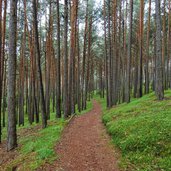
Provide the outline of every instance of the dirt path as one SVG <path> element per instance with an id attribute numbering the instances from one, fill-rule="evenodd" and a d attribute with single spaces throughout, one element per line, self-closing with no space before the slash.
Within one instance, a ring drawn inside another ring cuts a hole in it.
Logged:
<path id="1" fill-rule="evenodd" d="M 43 168 L 40 168 L 40 170 L 55 171 L 118 171 L 117 162 L 114 151 L 109 143 L 109 138 L 101 121 L 101 107 L 95 100 L 93 103 L 94 105 L 93 110 L 84 115 L 75 117 L 70 123 L 67 127 L 63 133 L 62 139 L 56 148 L 56 152 L 59 157 L 59 159 L 52 164 L 44 166 Z"/>

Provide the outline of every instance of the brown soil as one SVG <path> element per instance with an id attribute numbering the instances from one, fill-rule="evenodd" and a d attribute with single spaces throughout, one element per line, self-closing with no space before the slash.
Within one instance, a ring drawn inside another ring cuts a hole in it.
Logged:
<path id="1" fill-rule="evenodd" d="M 14 150 L 10 152 L 7 152 L 6 147 L 6 143 L 4 140 L 0 145 L 0 170 L 3 170 L 3 165 L 10 162 L 12 160 L 16 157 L 17 153 L 17 152 L 18 151 Z"/>
<path id="2" fill-rule="evenodd" d="M 9 152 L 7 152 L 6 141 L 5 139 L 0 145 L 0 171 L 9 170 L 11 169 L 7 169 L 9 164 L 18 156 L 19 156 L 19 154 L 18 150 L 21 146 L 19 143 L 19 145 L 16 149 Z M 33 135 L 37 133 L 38 132 L 36 131 L 41 129 L 41 127 L 42 126 L 38 125 L 30 128 L 25 128 L 18 130 L 18 134 L 17 137 L 19 141 L 20 137 L 26 136 L 29 135 Z M 12 169 L 12 170 L 16 170 L 18 166 L 14 166 Z M 6 129 L 5 127 L 4 129 Z"/>
<path id="3" fill-rule="evenodd" d="M 55 149 L 58 156 L 58 160 L 57 160 L 52 164 L 47 164 L 43 166 L 37 170 L 43 171 L 41 170 L 48 171 L 119 171 L 117 165 L 117 161 L 116 157 L 117 155 L 114 150 L 110 144 L 110 139 L 106 132 L 104 127 L 101 121 L 101 107 L 95 100 L 93 103 L 94 105 L 93 110 L 83 115 L 75 117 L 69 124 L 64 131 L 61 140 Z"/>

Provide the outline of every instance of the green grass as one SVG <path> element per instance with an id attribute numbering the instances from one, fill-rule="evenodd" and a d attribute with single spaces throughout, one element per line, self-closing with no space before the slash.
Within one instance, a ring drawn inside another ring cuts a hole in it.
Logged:
<path id="1" fill-rule="evenodd" d="M 92 110 L 93 106 L 92 100 L 88 101 L 87 102 L 87 106 L 86 110 L 84 110 L 80 112 L 79 113 L 78 109 L 76 105 L 76 114 L 81 115 L 86 113 Z"/>
<path id="2" fill-rule="evenodd" d="M 18 141 L 17 156 L 11 162 L 6 165 L 2 166 L 4 170 L 12 170 L 13 167 L 17 166 L 18 170 L 34 170 L 42 165 L 46 162 L 53 162 L 57 157 L 54 150 L 54 147 L 59 140 L 61 136 L 62 131 L 67 123 L 69 121 L 62 118 L 60 119 L 56 119 L 55 114 L 52 110 L 52 104 L 51 107 L 51 115 L 50 113 L 51 118 L 48 122 L 48 125 L 46 129 L 42 129 L 41 126 L 41 115 L 40 118 L 40 123 L 36 124 L 37 123 L 33 123 L 31 126 L 28 121 L 28 116 L 25 116 L 25 125 L 23 126 L 17 126 L 17 132 L 19 136 Z M 6 134 L 6 128 L 3 128 L 2 137 L 3 140 L 5 140 L 7 135 Z M 1 166 L 0 169 L 1 171 Z"/>
<path id="3" fill-rule="evenodd" d="M 18 133 L 22 135 L 18 142 L 19 146 L 17 149 L 19 155 L 6 166 L 2 166 L 5 167 L 2 169 L 10 170 L 14 167 L 17 166 L 19 170 L 34 170 L 42 165 L 46 162 L 53 162 L 57 157 L 54 150 L 54 147 L 60 138 L 62 131 L 67 122 L 63 119 L 53 119 L 52 117 L 52 120 L 48 122 L 48 127 L 45 129 L 41 129 L 41 124 L 38 124 L 37 127 L 33 126 L 29 127 L 30 128 L 25 128 L 18 130 Z M 21 132 L 24 131 L 24 134 Z"/>
<path id="4" fill-rule="evenodd" d="M 46 129 L 41 129 L 41 115 L 40 118 L 40 123 L 36 124 L 37 123 L 33 123 L 31 126 L 28 121 L 28 116 L 25 116 L 25 125 L 23 126 L 17 126 L 17 130 L 19 137 L 18 142 L 19 146 L 17 149 L 18 154 L 12 162 L 8 163 L 0 167 L 1 171 L 1 167 L 5 170 L 12 170 L 13 167 L 17 166 L 18 170 L 34 170 L 38 168 L 42 165 L 47 162 L 51 163 L 52 162 L 57 158 L 56 154 L 54 150 L 54 147 L 59 140 L 61 136 L 62 131 L 69 120 L 64 120 L 63 118 L 59 119 L 56 119 L 55 114 L 52 110 L 52 103 L 50 106 L 51 112 L 50 117 L 51 117 L 49 122 L 48 120 L 48 125 Z M 77 114 L 83 114 L 90 111 L 91 110 L 93 106 L 92 101 L 88 101 L 87 104 L 87 109 L 81 112 L 76 111 Z M 6 130 L 6 128 L 3 128 L 2 137 L 3 140 L 5 140 L 7 135 Z"/>
<path id="5" fill-rule="evenodd" d="M 110 110 L 106 109 L 106 103 L 104 99 L 97 99 L 101 102 L 104 114 L 102 119 L 107 128 L 108 133 L 112 136 L 112 142 L 115 146 L 119 148 L 121 153 L 121 158 L 120 165 L 123 170 L 150 171 L 171 171 L 171 91 L 165 91 L 165 100 L 161 101 L 157 101 L 154 92 L 139 99 L 134 99 L 128 104 L 125 103 L 117 106 L 111 109 Z"/>

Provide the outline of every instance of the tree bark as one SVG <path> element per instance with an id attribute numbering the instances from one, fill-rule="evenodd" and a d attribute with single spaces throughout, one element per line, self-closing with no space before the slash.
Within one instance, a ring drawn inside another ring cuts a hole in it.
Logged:
<path id="1" fill-rule="evenodd" d="M 112 65 L 111 67 L 112 63 L 112 55 L 111 40 L 111 27 L 110 29 L 111 25 L 111 19 L 110 14 L 111 10 L 110 6 L 111 4 L 110 2 L 112 1 L 108 0 L 108 52 L 109 50 L 108 55 L 108 62 L 107 60 L 108 68 L 108 92 L 109 90 L 108 95 L 109 97 L 108 98 L 109 106 L 108 104 L 109 108 L 112 107 Z"/>
<path id="2" fill-rule="evenodd" d="M 143 29 L 144 25 L 143 27 L 144 19 L 144 0 L 141 0 L 140 3 L 140 25 L 139 30 L 140 28 L 139 43 L 139 58 L 138 67 L 139 65 L 138 72 L 138 88 L 137 97 L 142 97 L 143 93 Z"/>
<path id="3" fill-rule="evenodd" d="M 1 25 L 2 17 L 2 0 L 0 0 L 0 144 L 1 142 L 2 129 L 1 118 L 1 110 L 2 96 L 2 88 L 3 82 L 2 84 L 3 81 L 2 74 L 1 70 L 2 72 L 2 51 L 1 53 L 2 45 L 2 23 Z"/>
<path id="4" fill-rule="evenodd" d="M 127 86 L 124 88 L 126 88 L 125 93 L 125 99 L 128 104 L 130 101 L 130 82 L 131 66 L 131 59 L 132 53 L 131 53 L 132 37 L 132 26 L 133 10 L 133 0 L 130 0 L 130 12 L 129 21 L 130 25 L 128 37 L 128 47 L 127 51 L 128 49 L 127 56 L 127 78 L 126 80 L 127 84 L 126 82 Z"/>
<path id="5" fill-rule="evenodd" d="M 67 40 L 68 34 L 68 0 L 65 0 L 64 3 L 64 78 L 63 93 L 63 102 L 64 114 L 64 118 L 67 118 L 68 116 L 68 46 L 67 44 L 68 40 L 67 42 L 68 38 Z"/>
<path id="6" fill-rule="evenodd" d="M 42 128 L 45 128 L 47 125 L 46 113 L 45 100 L 44 95 L 43 82 L 42 78 L 41 63 L 41 59 L 40 48 L 39 43 L 38 30 L 38 26 L 37 22 L 38 24 L 37 15 L 37 7 L 36 0 L 34 0 L 32 1 L 33 5 L 33 22 L 35 31 L 34 31 L 36 52 L 37 54 L 37 67 L 38 75 L 39 83 L 40 93 L 41 101 L 42 117 Z"/>
<path id="7" fill-rule="evenodd" d="M 146 52 L 146 57 L 145 72 L 145 93 L 148 94 L 149 92 L 149 49 L 150 41 L 149 43 L 150 39 L 150 31 L 151 17 L 151 0 L 149 0 L 149 4 L 148 17 L 148 24 L 147 33 L 147 37 Z"/>
<path id="8" fill-rule="evenodd" d="M 17 142 L 16 123 L 16 59 L 17 55 L 16 54 L 17 36 L 17 0 L 11 0 L 10 3 L 10 10 L 9 33 L 9 48 L 8 67 L 8 89 L 7 93 L 8 101 L 8 119 L 7 138 L 7 151 L 9 151 L 17 147 Z"/>
<path id="9" fill-rule="evenodd" d="M 162 40 L 161 35 L 161 19 L 160 4 L 160 0 L 155 0 L 156 19 L 156 85 L 155 89 L 156 95 L 158 100 L 163 100 L 164 96 L 163 82 L 163 78 L 162 75 L 163 77 L 162 61 L 162 53 L 161 48 L 162 50 L 161 43 Z"/>
<path id="10" fill-rule="evenodd" d="M 105 81 L 106 81 L 105 83 L 106 87 L 105 85 L 106 89 L 106 95 L 107 103 L 107 107 L 109 107 L 109 96 L 108 81 L 108 61 L 107 46 L 107 28 L 106 19 L 107 21 L 106 16 L 106 1 L 104 0 L 104 7 L 103 11 L 104 19 L 104 36 L 105 38 L 104 42 L 105 40 L 104 44 L 105 42 L 104 48 L 105 62 Z"/>
<path id="11" fill-rule="evenodd" d="M 59 0 L 57 0 L 57 73 L 56 77 L 57 75 L 56 89 L 57 93 L 56 91 L 56 117 L 59 118 L 61 117 L 61 75 L 60 77 L 61 73 L 61 69 L 60 64 L 61 66 L 61 60 L 60 45 L 60 20 L 59 5 Z"/>
<path id="12" fill-rule="evenodd" d="M 82 69 L 82 86 L 81 84 L 82 88 L 82 110 L 84 110 L 86 106 L 85 91 L 85 72 L 86 58 L 87 42 L 86 43 L 87 38 L 88 26 L 88 0 L 87 1 L 86 14 L 85 23 L 84 38 L 83 52 L 83 56 Z"/>
<path id="13" fill-rule="evenodd" d="M 81 76 L 80 71 L 80 51 L 79 36 L 79 20 L 77 20 L 77 37 L 76 35 L 77 39 L 77 59 L 78 57 L 77 62 L 77 99 L 78 111 L 81 112 L 81 97 L 80 82 L 80 74 Z"/>

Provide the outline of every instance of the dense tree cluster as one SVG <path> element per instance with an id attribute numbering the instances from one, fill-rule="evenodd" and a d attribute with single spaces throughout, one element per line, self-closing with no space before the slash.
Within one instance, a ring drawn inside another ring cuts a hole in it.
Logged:
<path id="1" fill-rule="evenodd" d="M 170 4 L 170 0 L 166 1 L 166 0 L 147 1 L 125 0 L 121 1 L 113 0 L 105 0 L 103 12 L 104 19 L 105 53 L 105 64 L 104 70 L 106 78 L 107 107 L 123 102 L 130 102 L 130 97 L 139 98 L 153 90 L 156 94 L 158 100 L 162 100 L 164 97 L 164 90 L 170 88 L 171 84 L 170 70 L 171 72 L 170 59 L 171 55 L 170 50 L 171 33 L 170 32 L 171 23 Z"/>
<path id="2" fill-rule="evenodd" d="M 79 2 L 78 0 L 70 1 L 66 0 L 63 2 L 58 0 L 54 1 L 50 0 L 46 1 L 40 0 L 39 1 L 33 0 L 28 1 L 24 0 L 12 0 L 9 2 L 6 0 L 0 0 L 0 7 L 1 20 L 0 31 L 0 55 L 0 72 L 0 101 L 0 107 L 3 107 L 0 111 L 2 118 L 0 118 L 0 136 L 1 138 L 3 128 L 8 127 L 7 150 L 11 150 L 17 146 L 17 140 L 16 125 L 23 126 L 27 118 L 30 124 L 34 122 L 39 123 L 40 118 L 42 121 L 42 128 L 46 128 L 47 122 L 50 118 L 51 108 L 56 114 L 56 118 L 64 117 L 65 118 L 75 113 L 77 107 L 79 112 L 86 109 L 86 102 L 90 97 L 95 84 L 95 73 L 98 60 L 93 60 L 97 57 L 95 53 L 98 47 L 92 48 L 97 38 L 97 34 L 95 31 L 96 24 L 92 24 L 99 21 L 100 10 L 97 10 L 93 1 Z"/>
<path id="3" fill-rule="evenodd" d="M 0 0 L 0 143 L 1 141 L 2 129 L 7 126 L 7 149 L 11 150 L 17 146 L 17 140 L 16 125 L 23 126 L 27 117 L 30 124 L 42 120 L 42 128 L 46 128 L 47 122 L 51 117 L 51 108 L 56 114 L 56 118 L 67 118 L 78 110 L 79 111 L 86 109 L 86 102 L 92 97 L 95 90 L 104 98 L 106 94 L 107 107 L 111 107 L 119 103 L 126 102 L 129 104 L 131 97 L 139 98 L 148 93 L 152 90 L 156 92 L 156 98 L 161 101 L 164 97 L 164 90 L 171 87 L 171 66 L 170 62 L 171 54 L 170 48 L 171 42 L 171 4 L 170 0 L 147 0 L 104 0 L 102 6 L 95 5 L 97 2 L 93 0 L 80 1 L 76 0 L 53 1 L 37 0 Z"/>

